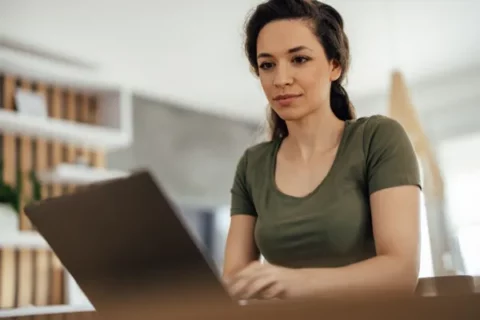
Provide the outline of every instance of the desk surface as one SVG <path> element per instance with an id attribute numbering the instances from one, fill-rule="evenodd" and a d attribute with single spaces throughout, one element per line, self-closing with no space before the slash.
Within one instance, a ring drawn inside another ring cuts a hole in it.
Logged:
<path id="1" fill-rule="evenodd" d="M 480 294 L 474 294 L 466 295 L 407 299 L 397 300 L 382 300 L 357 302 L 343 301 L 330 302 L 322 301 L 312 302 L 285 303 L 261 304 L 243 307 L 207 304 L 184 305 L 180 299 L 172 305 L 163 304 L 157 299 L 152 298 L 138 303 L 117 303 L 108 310 L 102 310 L 102 316 L 85 307 L 60 306 L 24 309 L 23 313 L 0 311 L 0 316 L 13 318 L 17 320 L 27 320 L 45 319 L 44 315 L 63 314 L 58 319 L 79 320 L 89 319 L 114 320 L 134 320 L 138 319 L 147 320 L 159 318 L 169 320 L 225 319 L 234 320 L 293 320 L 297 319 L 348 320 L 367 320 L 377 319 L 400 320 L 426 320 L 467 320 L 480 319 Z M 55 315 L 47 319 L 57 319 Z"/>

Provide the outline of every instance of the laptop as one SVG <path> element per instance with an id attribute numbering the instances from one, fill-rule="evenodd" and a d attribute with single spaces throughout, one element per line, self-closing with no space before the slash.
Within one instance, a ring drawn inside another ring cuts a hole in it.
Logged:
<path id="1" fill-rule="evenodd" d="M 47 199 L 25 208 L 25 212 L 33 224 L 49 244 L 64 266 L 75 279 L 97 311 L 111 310 L 113 306 L 133 305 L 149 301 L 161 309 L 181 301 L 182 305 L 200 304 L 204 306 L 230 306 L 234 304 L 221 282 L 213 263 L 196 242 L 159 185 L 148 171 L 139 171 L 129 176 L 92 185 L 72 194 Z"/>

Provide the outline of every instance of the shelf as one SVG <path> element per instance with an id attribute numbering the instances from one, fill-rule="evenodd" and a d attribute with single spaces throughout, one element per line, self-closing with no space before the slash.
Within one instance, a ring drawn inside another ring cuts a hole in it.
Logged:
<path id="1" fill-rule="evenodd" d="M 0 131 L 9 134 L 18 134 L 72 144 L 88 148 L 95 148 L 110 151 L 127 147 L 131 143 L 129 135 L 119 130 L 85 124 L 77 123 L 66 120 L 47 118 L 43 118 L 19 114 L 19 113 L 6 110 L 0 110 Z"/>
<path id="2" fill-rule="evenodd" d="M 9 231 L 0 233 L 0 248 L 21 249 L 50 249 L 50 247 L 45 239 L 38 233 L 34 231 Z"/>
<path id="3" fill-rule="evenodd" d="M 89 184 L 128 176 L 128 172 L 116 170 L 111 170 L 100 168 L 93 168 L 85 166 L 72 164 L 60 164 L 50 171 L 40 172 L 38 176 L 39 180 L 43 183 L 72 184 L 78 185 Z"/>
<path id="4" fill-rule="evenodd" d="M 36 249 L 34 248 L 48 249 L 49 246 L 45 239 L 36 231 L 21 231 L 18 229 L 19 223 L 19 215 L 9 206 L 4 204 L 0 204 L 0 248 L 29 248 Z"/>

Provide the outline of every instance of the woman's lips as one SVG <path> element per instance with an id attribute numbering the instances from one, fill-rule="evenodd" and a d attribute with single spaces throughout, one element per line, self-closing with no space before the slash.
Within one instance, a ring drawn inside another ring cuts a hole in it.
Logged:
<path id="1" fill-rule="evenodd" d="M 275 101 L 281 106 L 288 106 L 293 103 L 296 99 L 302 96 L 301 94 L 294 95 L 292 94 L 290 95 L 281 95 L 274 98 L 274 102 Z"/>

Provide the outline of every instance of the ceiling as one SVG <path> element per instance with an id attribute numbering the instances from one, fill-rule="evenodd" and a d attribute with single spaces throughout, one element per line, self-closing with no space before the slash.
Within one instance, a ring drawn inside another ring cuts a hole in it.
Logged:
<path id="1" fill-rule="evenodd" d="M 250 72 L 242 50 L 242 26 L 247 13 L 259 0 L 234 0 L 172 1 L 150 0 L 123 1 L 113 0 L 91 0 L 75 1 L 53 0 L 34 1 L 22 0 L 0 0 L 0 33 L 17 41 L 80 59 L 93 67 L 91 72 L 103 78 L 131 87 L 137 94 L 171 102 L 194 109 L 243 118 L 258 119 L 264 116 L 266 102 L 257 81 Z M 438 82 L 445 72 L 451 72 L 480 64 L 480 43 L 477 38 L 480 33 L 480 25 L 476 20 L 480 7 L 480 1 L 470 0 L 351 0 L 332 0 L 328 2 L 340 11 L 346 23 L 346 31 L 350 39 L 353 61 L 347 87 L 354 100 L 385 93 L 389 85 L 391 70 L 395 68 L 402 70 L 410 84 L 422 83 L 433 78 Z"/>

